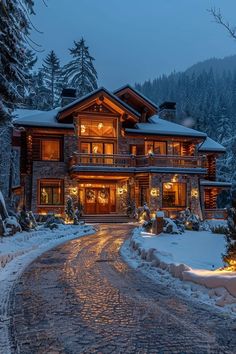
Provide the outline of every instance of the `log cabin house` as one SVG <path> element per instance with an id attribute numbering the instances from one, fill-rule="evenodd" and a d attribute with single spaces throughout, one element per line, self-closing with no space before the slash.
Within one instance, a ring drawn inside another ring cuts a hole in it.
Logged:
<path id="1" fill-rule="evenodd" d="M 52 212 L 63 216 L 67 197 L 71 196 L 75 202 L 81 202 L 84 215 L 112 215 L 110 216 L 126 215 L 129 203 L 133 200 L 138 208 L 146 202 L 153 212 L 157 210 L 164 210 L 166 214 L 171 217 L 188 207 L 202 218 L 224 218 L 224 211 L 217 207 L 217 198 L 221 191 L 230 188 L 230 183 L 216 181 L 216 159 L 225 152 L 225 148 L 211 139 L 204 133 L 176 123 L 175 102 L 166 102 L 158 107 L 148 99 L 128 85 L 111 92 L 102 87 L 81 98 L 76 98 L 74 89 L 63 90 L 62 104 L 60 108 L 45 112 L 21 110 L 16 111 L 14 141 L 15 148 L 20 150 L 20 188 L 16 188 L 23 204 L 37 214 Z"/>

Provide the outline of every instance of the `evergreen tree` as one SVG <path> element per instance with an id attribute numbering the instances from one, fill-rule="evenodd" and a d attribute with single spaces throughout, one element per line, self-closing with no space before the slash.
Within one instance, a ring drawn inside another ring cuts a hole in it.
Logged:
<path id="1" fill-rule="evenodd" d="M 22 86 L 24 86 L 26 82 L 26 76 L 24 70 L 24 62 L 26 50 L 26 39 L 30 31 L 30 26 L 28 18 L 29 14 L 33 14 L 34 0 L 9 0 L 7 1 L 0 1 L 0 87 L 0 137 L 1 141 L 0 150 L 0 190 L 2 190 L 4 197 L 9 197 L 9 191 L 10 162 L 11 148 L 11 111 L 21 99 Z"/>
<path id="2" fill-rule="evenodd" d="M 49 89 L 50 93 L 50 108 L 53 109 L 58 102 L 59 97 L 60 93 L 59 94 L 60 84 L 60 79 L 61 71 L 59 58 L 58 58 L 53 50 L 47 55 L 43 63 L 43 69 L 42 71 L 44 76 L 44 80 L 47 88 Z"/>
<path id="3" fill-rule="evenodd" d="M 89 54 L 89 48 L 85 44 L 85 40 L 82 38 L 79 42 L 74 41 L 74 48 L 70 49 L 70 53 L 74 59 L 69 62 L 64 68 L 64 76 L 68 86 L 76 89 L 78 97 L 85 95 L 94 90 L 97 89 L 97 73 L 94 67 L 93 63 L 95 59 Z"/>
<path id="4" fill-rule="evenodd" d="M 32 108 L 30 109 L 45 110 L 49 110 L 51 107 L 51 95 L 50 97 L 51 91 L 46 86 L 44 82 L 44 76 L 42 71 L 41 68 L 38 72 L 33 74 L 32 79 L 32 88 L 29 95 L 28 96 L 26 102 L 26 106 Z"/>
<path id="5" fill-rule="evenodd" d="M 35 54 L 32 50 L 28 49 L 27 48 L 25 54 L 24 69 L 26 77 L 26 82 L 22 83 L 20 87 L 21 97 L 22 95 L 21 103 L 17 105 L 24 108 L 31 108 L 30 104 L 29 106 L 30 98 L 31 95 L 34 91 L 34 75 L 33 70 L 35 65 L 37 61 L 37 58 Z"/>

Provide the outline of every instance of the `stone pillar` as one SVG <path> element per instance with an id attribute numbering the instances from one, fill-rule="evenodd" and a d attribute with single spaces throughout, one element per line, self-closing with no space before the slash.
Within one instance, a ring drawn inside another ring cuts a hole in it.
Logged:
<path id="1" fill-rule="evenodd" d="M 190 189 L 191 187 L 190 194 L 190 208 L 192 212 L 200 217 L 201 220 L 203 216 L 201 208 L 200 197 L 200 191 L 198 178 L 194 176 L 194 177 L 191 178 Z"/>
<path id="2" fill-rule="evenodd" d="M 161 234 L 163 232 L 164 222 L 164 212 L 160 211 L 156 213 L 155 223 L 154 224 L 154 228 L 153 232 L 157 235 Z"/>

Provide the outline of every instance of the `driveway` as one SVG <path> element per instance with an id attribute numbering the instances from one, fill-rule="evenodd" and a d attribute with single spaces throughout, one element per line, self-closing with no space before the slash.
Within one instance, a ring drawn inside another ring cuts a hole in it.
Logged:
<path id="1" fill-rule="evenodd" d="M 131 231 L 132 226 L 124 224 L 102 225 L 96 236 L 86 237 L 71 241 L 44 254 L 32 263 L 26 270 L 14 288 L 11 298 L 11 329 L 12 351 L 21 354 L 48 353 L 52 354 L 61 353 L 98 353 L 102 354 L 121 353 L 152 353 L 161 354 L 178 353 L 187 354 L 194 353 L 198 354 L 207 353 L 235 353 L 236 343 L 236 328 L 231 319 L 222 314 L 213 312 L 211 308 L 205 305 L 200 305 L 180 297 L 169 288 L 155 284 L 137 271 L 128 267 L 119 254 L 120 247 Z"/>

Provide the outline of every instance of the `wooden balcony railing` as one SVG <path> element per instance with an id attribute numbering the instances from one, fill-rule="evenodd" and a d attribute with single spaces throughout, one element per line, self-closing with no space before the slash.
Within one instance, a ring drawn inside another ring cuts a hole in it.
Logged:
<path id="1" fill-rule="evenodd" d="M 122 167 L 126 168 L 135 167 L 166 167 L 189 168 L 206 168 L 205 161 L 202 157 L 190 156 L 172 156 L 168 155 L 164 156 L 156 155 L 149 155 L 139 156 L 120 154 L 107 155 L 103 154 L 92 154 L 74 153 L 70 160 L 70 167 L 77 166 L 93 166 Z"/>

